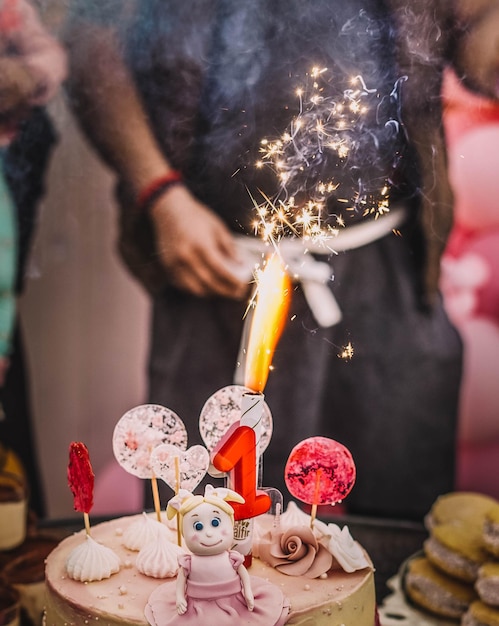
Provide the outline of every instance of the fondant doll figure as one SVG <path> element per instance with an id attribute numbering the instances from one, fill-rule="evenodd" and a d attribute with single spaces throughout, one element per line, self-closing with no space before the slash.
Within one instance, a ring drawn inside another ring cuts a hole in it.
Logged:
<path id="1" fill-rule="evenodd" d="M 250 576 L 243 564 L 243 555 L 231 549 L 233 542 L 234 511 L 228 502 L 244 502 L 240 495 L 233 491 L 223 488 L 216 489 L 207 484 L 204 496 L 191 494 L 183 489 L 169 502 L 167 512 L 170 519 L 178 513 L 181 531 L 186 545 L 191 553 L 179 556 L 180 569 L 177 578 L 176 588 L 170 583 L 161 584 L 151 595 L 145 610 L 146 618 L 152 626 L 212 624 L 232 626 L 236 623 L 266 626 L 285 624 L 290 606 L 279 588 L 258 577 Z"/>

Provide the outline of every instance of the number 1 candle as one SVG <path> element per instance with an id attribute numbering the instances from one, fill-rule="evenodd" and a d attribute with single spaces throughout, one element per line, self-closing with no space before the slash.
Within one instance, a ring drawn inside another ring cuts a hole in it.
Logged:
<path id="1" fill-rule="evenodd" d="M 265 267 L 257 276 L 256 304 L 252 312 L 248 343 L 246 350 L 244 378 L 245 385 L 250 391 L 242 396 L 240 425 L 233 430 L 224 440 L 212 464 L 219 469 L 226 468 L 231 471 L 230 478 L 231 487 L 245 497 L 245 504 L 239 506 L 235 516 L 234 535 L 240 551 L 247 555 L 246 564 L 250 565 L 252 518 L 265 512 L 270 508 L 270 499 L 266 494 L 257 492 L 260 456 L 256 448 L 261 436 L 264 401 L 263 392 L 268 376 L 275 348 L 284 326 L 289 303 L 290 281 L 279 256 L 275 254 L 266 260 Z"/>

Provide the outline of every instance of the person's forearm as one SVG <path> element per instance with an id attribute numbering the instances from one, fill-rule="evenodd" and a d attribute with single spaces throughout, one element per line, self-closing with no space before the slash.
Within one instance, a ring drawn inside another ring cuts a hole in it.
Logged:
<path id="1" fill-rule="evenodd" d="M 162 154 L 154 137 L 133 80 L 121 56 L 118 43 L 112 30 L 80 21 L 67 26 L 65 35 L 70 57 L 70 76 L 68 83 L 71 105 L 84 131 L 104 159 L 131 188 L 136 195 L 153 180 L 169 171 L 169 164 Z"/>

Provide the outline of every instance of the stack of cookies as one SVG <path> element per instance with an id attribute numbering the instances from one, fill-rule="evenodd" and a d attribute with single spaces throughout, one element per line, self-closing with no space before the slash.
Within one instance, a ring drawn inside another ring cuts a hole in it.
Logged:
<path id="1" fill-rule="evenodd" d="M 439 497 L 426 517 L 425 522 L 429 535 L 423 546 L 423 553 L 409 561 L 404 576 L 404 589 L 412 603 L 444 619 L 453 620 L 463 626 L 499 626 L 499 501 L 481 494 L 464 492 L 455 492 Z"/>

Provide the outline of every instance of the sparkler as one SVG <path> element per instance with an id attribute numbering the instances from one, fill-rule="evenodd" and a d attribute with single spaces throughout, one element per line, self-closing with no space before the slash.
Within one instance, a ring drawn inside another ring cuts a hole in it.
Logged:
<path id="1" fill-rule="evenodd" d="M 389 210 L 389 181 L 385 178 L 366 181 L 358 164 L 374 162 L 372 156 L 363 153 L 368 140 L 375 152 L 378 148 L 377 139 L 368 125 L 367 118 L 373 114 L 383 101 L 376 89 L 368 87 L 361 76 L 355 76 L 339 98 L 332 95 L 331 79 L 327 68 L 315 68 L 310 71 L 311 88 L 297 88 L 298 112 L 283 135 L 275 139 L 264 138 L 259 145 L 260 157 L 256 164 L 257 168 L 270 167 L 277 179 L 279 190 L 274 199 L 263 193 L 259 203 L 253 199 L 257 215 L 253 230 L 265 241 L 277 242 L 285 235 L 297 236 L 320 244 L 332 240 L 345 225 L 344 212 L 378 218 Z M 348 184 L 331 176 L 331 172 L 341 172 L 342 180 L 350 167 Z M 386 129 L 390 124 L 393 132 L 398 132 L 398 122 L 391 118 L 382 125 Z M 328 205 L 330 199 L 334 199 L 339 211 L 330 215 Z M 396 99 L 397 95 L 395 87 L 389 98 Z"/>

